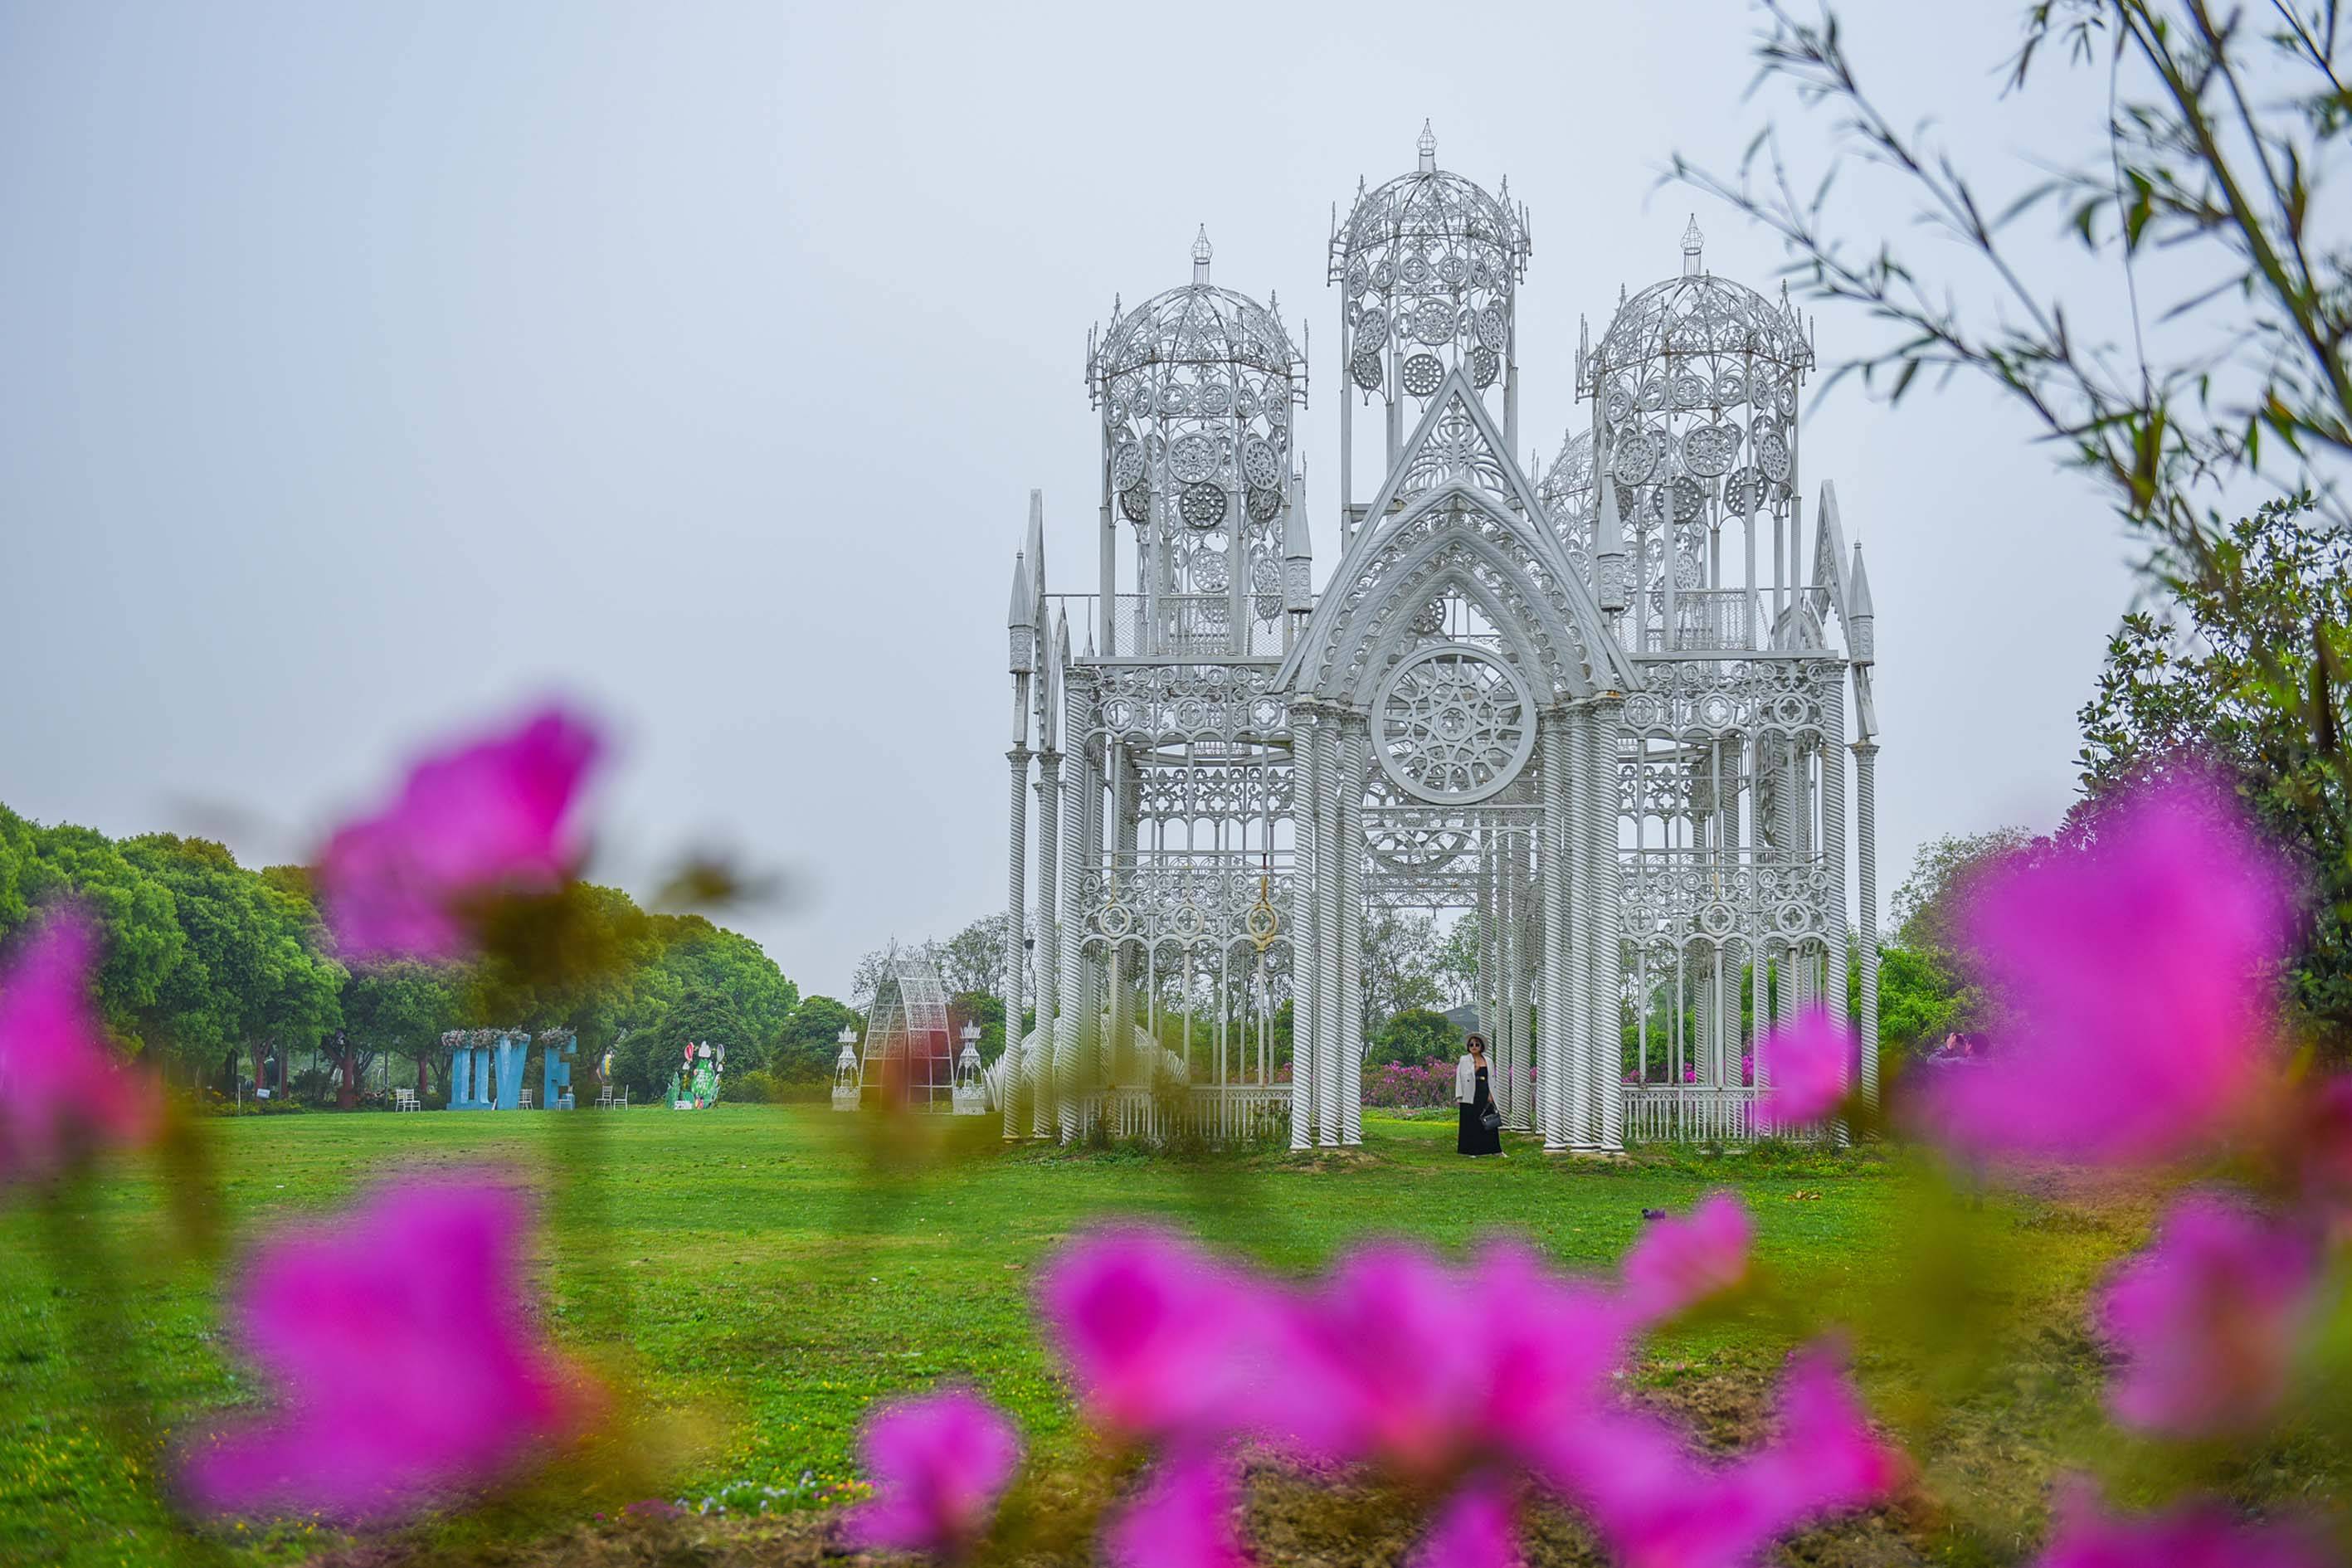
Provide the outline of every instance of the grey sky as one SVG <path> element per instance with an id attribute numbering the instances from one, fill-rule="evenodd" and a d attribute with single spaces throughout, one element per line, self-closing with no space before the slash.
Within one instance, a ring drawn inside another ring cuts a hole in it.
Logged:
<path id="1" fill-rule="evenodd" d="M 40 820 L 224 833 L 248 861 L 295 858 L 422 739 L 562 690 L 609 716 L 625 748 L 603 800 L 604 874 L 635 884 L 685 848 L 718 845 L 796 879 L 792 906 L 734 915 L 806 989 L 843 992 L 856 954 L 892 935 L 945 934 L 1003 899 L 1005 584 L 1032 485 L 1045 488 L 1055 587 L 1091 589 L 1093 424 L 1079 376 L 1087 325 L 1184 278 L 1193 226 L 1207 223 L 1220 284 L 1279 298 L 1294 333 L 1311 333 L 1314 395 L 1302 425 L 1321 570 L 1331 565 L 1337 301 L 1322 282 L 1331 202 L 1408 167 L 1423 117 L 1434 120 L 1441 162 L 1528 202 L 1537 244 L 1520 314 L 1524 436 L 1549 456 L 1570 420 L 1576 321 L 1674 268 L 1689 195 L 1652 186 L 1673 150 L 1732 163 L 1766 107 L 1743 103 L 1752 15 L 1734 0 L 1651 5 L 0 5 L 0 800 Z M 2020 421 L 1967 386 L 1893 414 L 1843 388 L 1805 426 L 1807 493 L 1833 478 L 1848 529 L 1864 539 L 1879 616 L 1883 864 L 1891 888 L 1922 837 L 2012 820 L 2046 827 L 2070 798 L 2076 708 L 2131 585 L 2104 504 L 2025 447 Z M 2097 103 L 2082 93 L 1995 100 L 2011 6 L 1851 5 L 1861 62 L 1970 148 L 2057 154 L 2090 145 Z M 1725 212 L 1700 210 L 1711 268 L 1765 285 L 1778 249 Z M 1819 325 L 1824 360 L 1864 330 L 1832 314 Z"/>

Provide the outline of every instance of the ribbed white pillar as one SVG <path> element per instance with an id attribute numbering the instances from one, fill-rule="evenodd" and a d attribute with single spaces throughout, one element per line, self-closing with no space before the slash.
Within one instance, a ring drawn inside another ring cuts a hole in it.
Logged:
<path id="1" fill-rule="evenodd" d="M 1622 892 L 1618 843 L 1617 741 L 1622 700 L 1604 695 L 1588 715 L 1596 785 L 1593 796 L 1596 817 L 1591 846 L 1593 869 L 1580 908 L 1592 930 L 1598 993 L 1592 1011 L 1600 1025 L 1601 1052 L 1595 1073 L 1600 1114 L 1596 1144 L 1601 1152 L 1617 1153 L 1624 1148 L 1624 1100 L 1622 1082 L 1623 1053 L 1620 1000 L 1623 971 Z"/>
<path id="2" fill-rule="evenodd" d="M 1581 716 L 1560 708 L 1539 718 L 1539 745 L 1542 758 L 1540 880 L 1547 918 L 1541 978 L 1538 1085 L 1549 1115 L 1544 1130 L 1546 1152 L 1565 1152 L 1574 1144 L 1579 1121 L 1580 1073 L 1575 1021 L 1581 1010 L 1580 964 L 1572 941 L 1569 905 L 1572 894 L 1581 896 L 1572 871 L 1577 837 L 1572 823 L 1572 798 L 1579 783 L 1575 768 Z"/>
<path id="3" fill-rule="evenodd" d="M 1082 975 L 1082 919 L 1076 905 L 1085 866 L 1089 813 L 1086 797 L 1091 771 L 1084 752 L 1083 728 L 1076 721 L 1077 684 L 1070 682 L 1071 737 L 1078 747 L 1066 759 L 1060 824 L 1062 841 L 1058 1003 L 1053 1060 L 1055 1118 L 1057 1136 L 1065 1143 L 1075 1142 L 1082 1132 L 1079 1079 L 1081 1071 L 1082 1024 L 1087 999 Z"/>
<path id="4" fill-rule="evenodd" d="M 1575 1015 L 1573 1042 L 1577 1118 L 1571 1132 L 1571 1144 L 1580 1153 L 1599 1150 L 1604 1100 L 1613 1089 L 1614 1075 L 1604 1072 L 1603 1000 L 1593 904 L 1600 879 L 1599 846 L 1602 782 L 1598 761 L 1599 733 L 1596 710 L 1589 703 L 1579 709 L 1577 724 L 1569 740 L 1574 751 L 1571 765 L 1576 784 L 1573 801 L 1571 855 L 1576 874 L 1573 945 Z"/>
<path id="5" fill-rule="evenodd" d="M 1821 745 L 1822 847 L 1830 896 L 1828 909 L 1829 925 L 1824 980 L 1824 1002 L 1831 1017 L 1843 1024 L 1849 1017 L 1848 972 L 1849 933 L 1847 911 L 1845 789 L 1846 750 L 1843 731 L 1843 682 L 1834 676 L 1824 683 L 1824 732 Z"/>
<path id="6" fill-rule="evenodd" d="M 1319 881 L 1323 858 L 1319 805 L 1323 795 L 1318 740 L 1319 721 L 1302 710 L 1293 710 L 1293 821 L 1296 842 L 1293 910 L 1298 928 L 1293 932 L 1290 1148 L 1299 1152 L 1312 1146 L 1315 1129 L 1314 1071 L 1323 1002 L 1319 979 L 1329 961 Z"/>
<path id="7" fill-rule="evenodd" d="M 1362 810 L 1370 738 L 1364 718 L 1351 714 L 1344 721 L 1340 748 L 1341 770 L 1338 783 L 1341 898 L 1346 941 L 1342 950 L 1345 1006 L 1336 1070 L 1340 1143 L 1352 1147 L 1361 1143 L 1361 1066 L 1365 1046 L 1363 1036 L 1362 944 L 1365 900 Z"/>
<path id="8" fill-rule="evenodd" d="M 1341 771 L 1340 712 L 1327 710 L 1317 726 L 1321 789 L 1315 805 L 1322 824 L 1322 856 L 1318 886 L 1328 942 L 1318 981 L 1322 995 L 1316 1045 L 1316 1134 L 1318 1146 L 1335 1146 L 1338 1140 L 1337 1063 L 1339 1039 L 1347 1026 L 1348 986 L 1347 943 L 1356 935 L 1344 913 L 1343 864 L 1345 858 L 1338 805 Z"/>
<path id="9" fill-rule="evenodd" d="M 1008 914 L 1002 986 L 1005 1022 L 1003 1062 L 1001 1072 L 1003 1138 L 1015 1141 L 1024 1134 L 1021 1118 L 1024 1029 L 1026 839 L 1028 785 L 1031 754 L 1025 748 L 1016 747 L 1007 752 L 1010 773 L 1008 882 Z"/>
<path id="10" fill-rule="evenodd" d="M 1061 908 L 1059 885 L 1062 757 L 1057 750 L 1040 753 L 1037 784 L 1039 826 L 1037 905 L 1038 951 L 1036 971 L 1038 987 L 1036 1044 L 1031 1062 L 1032 1136 L 1042 1139 L 1054 1136 L 1056 1130 L 1055 1068 L 1061 996 Z"/>
<path id="11" fill-rule="evenodd" d="M 1875 848 L 1874 762 L 1878 748 L 1873 741 L 1857 741 L 1853 748 L 1856 762 L 1856 827 L 1860 921 L 1859 1028 L 1862 1044 L 1860 1089 L 1864 1105 L 1874 1110 L 1879 1106 L 1879 956 Z"/>

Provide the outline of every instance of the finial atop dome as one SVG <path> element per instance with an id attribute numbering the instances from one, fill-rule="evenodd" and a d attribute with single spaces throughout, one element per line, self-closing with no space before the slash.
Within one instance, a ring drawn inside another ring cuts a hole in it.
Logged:
<path id="1" fill-rule="evenodd" d="M 1698 276 L 1701 270 L 1701 254 L 1705 238 L 1696 221 L 1696 216 L 1694 212 L 1681 238 L 1681 247 L 1684 258 L 1682 274 L 1686 277 Z"/>
<path id="2" fill-rule="evenodd" d="M 1193 283 L 1205 285 L 1210 279 L 1210 266 L 1213 252 L 1213 247 L 1206 235 L 1204 223 L 1200 228 L 1191 251 L 1193 267 Z"/>
<path id="3" fill-rule="evenodd" d="M 1423 127 L 1417 141 L 1419 158 L 1419 170 L 1423 173 L 1434 172 L 1435 168 L 1435 153 L 1436 141 L 1429 120 L 1425 118 Z"/>

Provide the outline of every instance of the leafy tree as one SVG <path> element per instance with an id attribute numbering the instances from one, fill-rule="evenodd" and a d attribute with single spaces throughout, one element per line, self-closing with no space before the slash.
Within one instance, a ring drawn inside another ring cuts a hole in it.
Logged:
<path id="1" fill-rule="evenodd" d="M 124 841 L 120 848 L 127 861 L 169 890 L 185 946 L 142 1020 L 142 1034 L 189 1061 L 211 1062 L 233 1046 L 273 1044 L 282 1052 L 310 1046 L 334 1032 L 341 1021 L 341 993 L 345 977 L 341 965 L 322 954 L 320 924 L 308 899 L 239 866 L 225 846 L 207 840 L 156 833 Z"/>
<path id="2" fill-rule="evenodd" d="M 172 890 L 131 863 L 117 846 L 93 829 L 68 825 L 32 830 L 36 852 L 31 901 L 38 904 L 61 896 L 73 898 L 98 923 L 106 946 L 94 989 L 108 1025 L 127 1038 L 144 1042 L 141 1023 L 151 1019 L 164 996 L 166 983 L 189 949 Z"/>
<path id="3" fill-rule="evenodd" d="M 1449 928 L 1436 952 L 1432 975 L 1447 1006 L 1461 1006 L 1476 1003 L 1479 994 L 1480 949 L 1480 923 L 1475 910 L 1461 914 Z"/>
<path id="4" fill-rule="evenodd" d="M 1429 1007 L 1444 1000 L 1438 979 L 1440 946 L 1433 916 L 1408 911 L 1371 910 L 1364 921 L 1362 971 L 1368 1022 L 1384 1020 L 1408 1009 Z"/>
<path id="5" fill-rule="evenodd" d="M 343 987 L 342 1003 L 347 1086 L 355 1071 L 363 1074 L 370 1057 L 390 1051 L 410 1058 L 417 1064 L 418 1093 L 425 1092 L 425 1064 L 439 1058 L 439 1035 L 459 1017 L 459 988 L 463 977 L 444 967 L 411 961 L 391 961 L 352 968 Z"/>
<path id="6" fill-rule="evenodd" d="M 1899 944 L 1937 956 L 1948 964 L 1959 950 L 1958 921 L 1970 877 L 2001 857 L 2025 849 L 2032 841 L 2032 836 L 2021 827 L 2002 826 L 1979 833 L 1941 836 L 1922 846 L 1906 879 L 1892 895 L 1889 910 Z"/>
<path id="7" fill-rule="evenodd" d="M 1465 1036 L 1443 1012 L 1418 1007 L 1400 1011 L 1387 1020 L 1373 1037 L 1371 1057 L 1375 1060 L 1416 1064 L 1434 1058 L 1451 1059 L 1458 1054 Z"/>
<path id="8" fill-rule="evenodd" d="M 2213 641 L 2189 664 L 2223 679 L 2221 710 L 2199 711 L 2195 682 L 2166 675 L 2178 653 L 2162 619 L 2126 623 L 2087 723 L 2085 770 L 2098 784 L 2184 742 L 2223 742 L 2249 799 L 2326 882 L 2318 942 L 2342 952 L 2342 805 L 2352 787 L 2352 741 L 2344 723 L 2340 543 L 2352 525 L 2352 497 L 2342 484 L 2352 445 L 2352 258 L 2326 179 L 2352 151 L 2336 5 L 2216 10 L 2205 0 L 2035 0 L 2006 76 L 2011 92 L 2041 85 L 2053 55 L 2074 68 L 2060 80 L 2103 134 L 2079 156 L 2032 149 L 2030 182 L 2013 201 L 1995 198 L 1962 153 L 1936 141 L 1931 119 L 1887 110 L 1863 87 L 1834 13 L 1799 22 L 1781 0 L 1762 0 L 1769 23 L 1756 49 L 1763 75 L 1832 117 L 1837 147 L 1820 183 L 1790 164 L 1769 124 L 1734 178 L 1675 160 L 1679 177 L 1727 199 L 1782 237 L 1793 279 L 1818 297 L 1856 307 L 1890 333 L 1839 367 L 1899 401 L 1912 387 L 1965 374 L 1998 390 L 2105 494 L 2147 550 L 2147 570 L 2182 601 L 2181 635 Z M 2128 335 L 2101 338 L 2067 307 L 2053 273 L 2012 242 L 2013 224 L 2034 211 L 2055 216 L 2097 265 Z M 2339 976 L 2306 962 L 2295 987 L 2306 1008 L 2340 1025 L 2346 1005 Z M 1892 241 L 1891 195 L 1948 246 L 1932 263 Z M 2247 490 L 2297 498 L 2231 524 L 2224 504 Z M 2155 256 L 2177 295 L 2143 297 L 2141 263 Z M 1857 171 L 1894 186 L 1832 197 Z"/>
<path id="9" fill-rule="evenodd" d="M 838 1054 L 838 1037 L 843 1026 L 856 1027 L 861 1022 L 860 1015 L 835 999 L 819 994 L 803 998 L 778 1037 L 770 1070 L 778 1080 L 801 1081 L 829 1079 Z"/>
<path id="10" fill-rule="evenodd" d="M 2226 594 L 2190 580 L 2163 614 L 2130 613 L 2111 638 L 2095 695 L 2081 710 L 2083 802 L 2068 829 L 2080 832 L 2105 805 L 2137 782 L 2180 768 L 2221 769 L 2267 835 L 2294 858 L 2308 889 L 2311 916 L 2291 978 L 2293 994 L 2306 1014 L 2343 1044 L 2352 1034 L 2352 795 L 2331 761 L 2327 735 L 2314 734 L 2279 689 L 2281 681 L 2301 694 L 2302 710 L 2335 725 L 2352 700 L 2352 535 L 2322 518 L 2308 497 L 2269 504 L 2237 523 L 2216 547 L 2238 588 Z"/>

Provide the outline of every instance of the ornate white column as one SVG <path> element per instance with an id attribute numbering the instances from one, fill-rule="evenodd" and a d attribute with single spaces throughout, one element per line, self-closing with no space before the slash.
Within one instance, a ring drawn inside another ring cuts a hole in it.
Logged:
<path id="1" fill-rule="evenodd" d="M 1087 867 L 1087 780 L 1094 770 L 1087 766 L 1087 725 L 1079 715 L 1079 683 L 1070 681 L 1070 741 L 1076 743 L 1061 776 L 1061 979 L 1058 1012 L 1054 1016 L 1054 1129 L 1064 1142 L 1075 1142 L 1079 1133 L 1079 1025 L 1087 1015 L 1087 990 L 1079 937 L 1085 930 L 1077 911 L 1077 889 Z"/>
<path id="2" fill-rule="evenodd" d="M 1547 1153 L 1565 1152 L 1574 1144 L 1578 1125 L 1580 1068 L 1575 1020 L 1581 1009 L 1579 963 L 1568 912 L 1571 890 L 1580 899 L 1583 889 L 1572 871 L 1577 837 L 1571 820 L 1577 781 L 1575 761 L 1580 752 L 1580 712 L 1559 707 L 1540 716 L 1538 742 L 1541 758 L 1541 885 L 1547 919 L 1541 979 L 1538 1080 L 1546 1116 L 1543 1130 Z"/>
<path id="3" fill-rule="evenodd" d="M 1042 1139 L 1054 1136 L 1056 1129 L 1055 1068 L 1061 997 L 1061 908 L 1059 879 L 1062 757 L 1057 750 L 1048 749 L 1039 754 L 1037 785 L 1039 826 L 1037 908 L 1037 1043 L 1031 1062 L 1032 1136 Z"/>
<path id="4" fill-rule="evenodd" d="M 1364 717 L 1350 713 L 1343 722 L 1339 746 L 1340 770 L 1337 784 L 1340 899 L 1345 939 L 1341 952 L 1344 1009 L 1335 1071 L 1339 1143 L 1352 1147 L 1361 1142 L 1360 1073 L 1364 1050 L 1363 1027 L 1362 947 L 1365 897 L 1363 864 L 1363 793 L 1370 739 Z"/>
<path id="5" fill-rule="evenodd" d="M 1315 1066 L 1323 1001 L 1320 978 L 1328 961 L 1319 878 L 1324 856 L 1321 841 L 1321 775 L 1318 720 L 1306 705 L 1294 705 L 1291 713 L 1294 778 L 1293 812 L 1296 849 L 1294 908 L 1299 927 L 1294 933 L 1290 1148 L 1300 1152 L 1312 1145 L 1315 1128 Z"/>
<path id="6" fill-rule="evenodd" d="M 1021 1077 L 1024 1057 L 1024 931 L 1027 924 L 1025 892 L 1027 795 L 1031 752 L 1018 745 L 1006 753 L 1010 768 L 1010 786 L 1007 928 L 1003 956 L 1003 997 L 1005 1015 L 1005 1040 L 1001 1075 L 1003 1135 L 1009 1142 L 1021 1138 Z"/>
<path id="7" fill-rule="evenodd" d="M 1477 994 L 1478 1029 L 1486 1038 L 1491 1050 L 1496 1037 L 1501 1013 L 1499 938 L 1500 908 L 1499 883 L 1501 858 L 1496 833 L 1490 826 L 1478 829 L 1479 876 L 1477 903 L 1479 952 Z"/>
<path id="8" fill-rule="evenodd" d="M 1078 1072 L 1083 1133 L 1086 1117 L 1096 1113 L 1099 1093 L 1109 1083 L 1109 1043 L 1102 1024 L 1108 996 L 1108 951 L 1091 951 L 1084 937 L 1089 882 L 1098 882 L 1104 868 L 1108 824 L 1106 785 L 1111 758 L 1107 742 L 1087 740 L 1082 746 L 1083 856 L 1070 878 L 1074 939 L 1080 959 Z"/>
<path id="9" fill-rule="evenodd" d="M 1591 868 L 1580 903 L 1585 921 L 1591 928 L 1595 993 L 1591 1008 L 1598 1033 L 1598 1060 L 1592 1064 L 1599 1111 L 1596 1143 L 1600 1152 L 1617 1153 L 1624 1148 L 1624 1107 L 1622 1077 L 1622 1043 L 1620 1007 L 1623 963 L 1622 895 L 1618 847 L 1617 743 L 1623 700 L 1613 693 L 1603 693 L 1590 710 L 1587 720 L 1596 787 L 1593 795 L 1595 816 L 1591 842 Z"/>
<path id="10" fill-rule="evenodd" d="M 1529 1051 L 1530 983 L 1534 973 L 1530 962 L 1529 884 L 1526 868 L 1530 847 L 1527 834 L 1514 827 L 1505 827 L 1500 837 L 1506 851 L 1500 863 L 1500 958 L 1505 996 L 1489 1053 L 1496 1064 L 1489 1078 L 1513 1077 L 1523 1071 Z"/>
<path id="11" fill-rule="evenodd" d="M 1318 793 L 1315 805 L 1320 824 L 1318 893 L 1322 902 L 1326 949 L 1318 982 L 1322 998 L 1318 1013 L 1315 1067 L 1316 1133 L 1318 1146 L 1335 1146 L 1338 1136 L 1337 1065 L 1339 1039 L 1347 1027 L 1348 967 L 1344 958 L 1348 942 L 1358 935 L 1344 916 L 1343 858 L 1338 799 L 1342 753 L 1339 732 L 1344 718 L 1338 709 L 1326 709 L 1318 725 Z"/>
<path id="12" fill-rule="evenodd" d="M 1830 1016 L 1843 1024 L 1849 1016 L 1848 973 L 1849 956 L 1845 853 L 1845 787 L 1842 671 L 1833 670 L 1823 683 L 1823 733 L 1821 745 L 1822 843 L 1825 871 L 1830 892 L 1823 1000 Z"/>
<path id="13" fill-rule="evenodd" d="M 1859 1028 L 1861 1042 L 1861 1092 L 1864 1105 L 1874 1110 L 1879 1106 L 1879 954 L 1874 826 L 1874 763 L 1878 749 L 1876 742 L 1865 739 L 1853 743 L 1856 764 L 1856 824 L 1860 920 Z"/>

